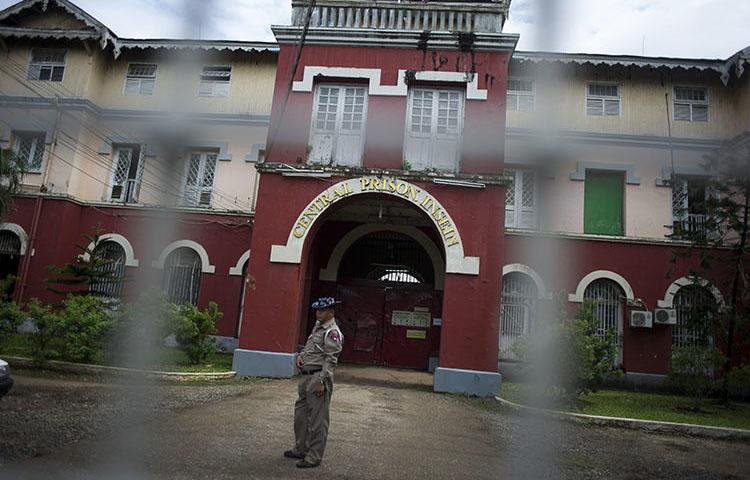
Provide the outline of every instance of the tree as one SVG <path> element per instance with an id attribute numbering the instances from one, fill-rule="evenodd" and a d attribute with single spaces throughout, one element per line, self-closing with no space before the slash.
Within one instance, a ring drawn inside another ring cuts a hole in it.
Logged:
<path id="1" fill-rule="evenodd" d="M 223 317 L 223 313 L 219 311 L 217 304 L 213 301 L 209 303 L 208 308 L 202 311 L 190 304 L 185 304 L 179 306 L 171 304 L 168 322 L 169 330 L 174 333 L 178 347 L 184 351 L 193 365 L 203 363 L 215 348 L 215 341 L 209 336 L 216 333 L 216 323 Z"/>
<path id="2" fill-rule="evenodd" d="M 697 191 L 703 191 L 703 196 L 697 196 L 695 190 L 691 191 L 689 182 L 674 175 L 671 181 L 674 194 L 673 201 L 680 221 L 676 222 L 673 237 L 688 242 L 688 248 L 679 247 L 674 250 L 673 264 L 680 258 L 697 256 L 700 270 L 689 272 L 698 283 L 702 273 L 713 272 L 704 276 L 723 279 L 722 291 L 729 293 L 723 308 L 712 315 L 712 330 L 724 357 L 721 370 L 722 378 L 720 389 L 722 399 L 727 403 L 730 387 L 732 361 L 735 355 L 735 347 L 746 333 L 748 289 L 745 268 L 747 260 L 750 224 L 750 132 L 725 143 L 722 147 L 706 156 L 706 175 L 698 185 Z M 689 208 L 701 210 L 704 214 L 690 217 Z M 688 202 L 691 196 L 695 204 L 692 208 Z M 698 339 L 705 344 L 705 339 Z"/>
<path id="3" fill-rule="evenodd" d="M 98 248 L 102 242 L 98 231 L 92 235 L 83 235 L 88 242 L 87 247 L 80 244 L 75 245 L 80 252 L 73 261 L 59 266 L 52 265 L 48 267 L 55 276 L 46 280 L 48 290 L 61 295 L 85 295 L 92 294 L 92 287 L 99 285 L 117 283 L 122 281 L 113 268 L 114 260 L 105 257 L 102 250 Z"/>
<path id="4" fill-rule="evenodd" d="M 24 162 L 11 150 L 0 150 L 0 219 L 5 219 L 11 211 L 13 207 L 13 196 L 20 190 L 22 183 L 22 178 L 25 168 Z"/>

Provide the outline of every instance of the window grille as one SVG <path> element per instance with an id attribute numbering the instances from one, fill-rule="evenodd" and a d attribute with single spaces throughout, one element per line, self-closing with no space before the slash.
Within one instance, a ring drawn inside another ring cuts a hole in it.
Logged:
<path id="1" fill-rule="evenodd" d="M 675 178 L 672 182 L 672 198 L 673 238 L 692 238 L 707 234 L 708 204 L 711 194 L 705 178 L 695 177 L 693 178 Z"/>
<path id="2" fill-rule="evenodd" d="M 619 346 L 623 323 L 624 299 L 624 295 L 620 286 L 612 280 L 606 279 L 597 279 L 588 285 L 584 293 L 584 299 L 593 302 L 595 306 L 595 314 L 599 322 L 599 327 L 596 335 L 603 336 L 611 331 L 614 335 L 617 343 Z"/>
<path id="3" fill-rule="evenodd" d="M 124 146 L 115 148 L 114 153 L 113 170 L 111 183 L 110 196 L 110 201 L 119 201 L 127 203 L 134 203 L 138 201 L 140 185 L 140 180 L 142 176 L 144 160 L 141 147 L 137 146 Z"/>
<path id="4" fill-rule="evenodd" d="M 183 204 L 187 206 L 210 207 L 212 206 L 213 189 L 217 162 L 217 154 L 208 152 L 191 152 L 189 156 L 183 195 Z"/>
<path id="5" fill-rule="evenodd" d="M 38 133 L 14 132 L 14 152 L 18 157 L 24 166 L 25 171 L 30 172 L 40 172 L 42 166 L 45 147 L 45 133 Z"/>
<path id="6" fill-rule="evenodd" d="M 229 95 L 232 66 L 204 66 L 200 77 L 199 92 L 199 96 L 214 97 L 224 97 Z"/>
<path id="7" fill-rule="evenodd" d="M 202 264 L 199 256 L 193 249 L 186 247 L 181 247 L 171 252 L 166 260 L 165 271 L 165 291 L 168 302 L 178 305 L 187 304 L 197 305 L 200 285 Z"/>
<path id="8" fill-rule="evenodd" d="M 125 276 L 125 267 L 126 255 L 122 246 L 115 242 L 111 241 L 105 241 L 96 246 L 94 253 L 107 262 L 99 266 L 100 272 L 106 276 L 102 278 L 98 278 L 96 282 L 92 283 L 89 288 L 92 294 L 107 299 L 119 299 L 121 296 L 122 286 Z"/>
<path id="9" fill-rule="evenodd" d="M 404 158 L 411 165 L 412 169 L 421 170 L 432 168 L 445 171 L 456 171 L 458 166 L 464 115 L 464 101 L 463 92 L 459 90 L 433 90 L 432 89 L 411 89 L 407 117 L 407 132 L 405 141 Z"/>
<path id="10" fill-rule="evenodd" d="M 35 80 L 59 82 L 63 80 L 66 56 L 66 49 L 54 49 L 34 48 L 32 50 L 31 59 L 28 70 L 27 77 L 28 80 Z"/>
<path id="11" fill-rule="evenodd" d="M 716 308 L 716 304 L 714 298 L 706 288 L 696 285 L 688 285 L 680 288 L 675 295 L 673 303 L 677 314 L 676 324 L 672 326 L 672 345 L 678 347 L 703 345 L 712 343 L 711 329 L 713 314 Z"/>
<path id="12" fill-rule="evenodd" d="M 366 87 L 362 86 L 329 85 L 321 84 L 317 89 L 311 134 L 311 146 L 310 159 L 312 163 L 360 166 L 364 144 L 364 129 L 366 121 L 367 95 Z"/>
<path id="13" fill-rule="evenodd" d="M 620 105 L 621 101 L 620 97 L 619 86 L 615 84 L 604 84 L 592 83 L 587 85 L 586 111 L 589 116 L 620 116 Z"/>
<path id="14" fill-rule="evenodd" d="M 535 103 L 534 82 L 531 80 L 509 79 L 508 83 L 507 94 L 507 109 L 513 111 L 530 112 L 534 110 Z"/>
<path id="15" fill-rule="evenodd" d="M 707 89 L 700 87 L 674 87 L 674 99 L 673 104 L 674 120 L 678 121 L 701 122 L 708 122 L 708 111 L 709 107 L 708 100 Z"/>
<path id="16" fill-rule="evenodd" d="M 124 89 L 125 95 L 153 95 L 155 86 L 157 65 L 153 64 L 129 64 Z"/>
<path id="17" fill-rule="evenodd" d="M 6 255 L 15 256 L 20 255 L 21 247 L 21 243 L 20 239 L 17 235 L 12 232 L 3 229 L 0 233 L 0 255 Z"/>
<path id="18" fill-rule="evenodd" d="M 518 272 L 510 272 L 503 277 L 503 285 L 501 301 L 502 305 L 499 355 L 501 359 L 512 360 L 518 359 L 514 350 L 515 345 L 529 334 L 535 320 L 536 300 L 538 295 L 536 285 L 528 275 Z"/>
<path id="19" fill-rule="evenodd" d="M 536 175 L 534 171 L 530 170 L 515 170 L 511 171 L 506 171 L 506 175 L 513 178 L 513 182 L 507 186 L 506 193 L 506 203 L 505 226 L 508 228 L 517 228 L 532 229 L 536 227 L 537 210 L 536 187 Z"/>

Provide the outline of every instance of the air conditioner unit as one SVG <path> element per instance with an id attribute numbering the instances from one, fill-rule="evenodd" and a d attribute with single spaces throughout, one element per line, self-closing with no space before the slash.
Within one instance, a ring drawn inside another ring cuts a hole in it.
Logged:
<path id="1" fill-rule="evenodd" d="M 648 311 L 631 311 L 630 326 L 638 328 L 651 328 L 653 316 L 652 312 Z"/>
<path id="2" fill-rule="evenodd" d="M 654 310 L 654 324 L 663 325 L 676 325 L 677 317 L 676 311 L 677 310 L 673 309 L 658 308 Z"/>

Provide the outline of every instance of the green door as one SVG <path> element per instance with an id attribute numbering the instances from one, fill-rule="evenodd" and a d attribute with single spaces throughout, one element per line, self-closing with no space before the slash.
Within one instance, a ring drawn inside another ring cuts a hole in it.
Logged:
<path id="1" fill-rule="evenodd" d="M 588 234 L 617 235 L 624 235 L 623 208 L 623 202 L 624 190 L 622 173 L 587 171 L 585 179 L 584 220 L 584 232 Z"/>

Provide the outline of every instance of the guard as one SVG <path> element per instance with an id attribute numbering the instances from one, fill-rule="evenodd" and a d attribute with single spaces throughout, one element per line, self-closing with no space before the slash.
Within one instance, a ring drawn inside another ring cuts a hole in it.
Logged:
<path id="1" fill-rule="evenodd" d="M 316 322 L 303 350 L 297 357 L 296 364 L 299 373 L 298 398 L 295 404 L 294 427 L 296 447 L 283 453 L 286 458 L 298 459 L 297 468 L 308 468 L 320 466 L 325 448 L 329 425 L 329 417 L 330 403 L 333 390 L 333 372 L 343 345 L 343 336 L 334 318 L 334 306 L 339 303 L 332 297 L 321 297 L 311 305 L 316 312 Z"/>

